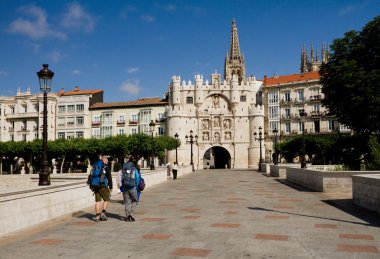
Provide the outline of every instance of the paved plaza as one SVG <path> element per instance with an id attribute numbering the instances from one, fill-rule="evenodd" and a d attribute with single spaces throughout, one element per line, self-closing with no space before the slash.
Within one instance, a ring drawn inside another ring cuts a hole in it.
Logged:
<path id="1" fill-rule="evenodd" d="M 136 213 L 136 222 L 125 222 L 121 195 L 114 192 L 112 196 L 113 200 L 108 210 L 109 221 L 94 223 L 93 206 L 76 213 L 50 221 L 44 224 L 0 239 L 0 258 L 173 258 L 197 258 L 201 257 L 214 258 L 380 258 L 380 215 L 352 206 L 349 197 L 339 194 L 326 194 L 309 191 L 288 185 L 283 181 L 250 170 L 206 170 L 194 172 L 175 181 L 171 180 L 154 186 L 144 191 Z"/>

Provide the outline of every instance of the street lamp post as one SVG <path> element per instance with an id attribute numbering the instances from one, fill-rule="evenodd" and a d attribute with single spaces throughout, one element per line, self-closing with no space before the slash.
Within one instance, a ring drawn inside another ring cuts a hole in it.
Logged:
<path id="1" fill-rule="evenodd" d="M 274 153 L 275 155 L 273 161 L 274 165 L 277 165 L 278 164 L 278 160 L 277 145 L 277 138 L 278 130 L 275 128 L 273 131 L 274 135 L 275 133 L 274 142 Z"/>
<path id="2" fill-rule="evenodd" d="M 178 164 L 178 156 L 177 151 L 178 143 L 178 139 L 179 135 L 176 133 L 174 136 L 176 140 L 176 148 L 175 159 L 177 166 Z"/>
<path id="3" fill-rule="evenodd" d="M 39 174 L 39 185 L 50 185 L 50 174 L 48 166 L 49 166 L 47 159 L 47 154 L 48 150 L 47 143 L 47 95 L 49 91 L 50 93 L 52 80 L 54 73 L 48 69 L 48 64 L 43 64 L 43 67 L 37 74 L 39 78 L 40 89 L 44 96 L 43 100 L 44 104 L 43 117 L 43 160 L 41 164 L 42 168 Z"/>
<path id="4" fill-rule="evenodd" d="M 299 114 L 301 118 L 302 124 L 302 149 L 301 164 L 301 168 L 306 168 L 307 166 L 306 167 L 305 150 L 305 122 L 307 114 L 304 109 L 303 109 L 299 111 Z"/>
<path id="5" fill-rule="evenodd" d="M 197 135 L 193 136 L 193 132 L 194 131 L 190 130 L 190 134 L 189 136 L 185 135 L 186 143 L 190 143 L 191 147 L 191 163 L 190 163 L 192 166 L 192 171 L 196 171 L 194 170 L 193 155 L 193 143 L 197 143 L 196 142 L 198 138 L 198 136 Z"/>
<path id="6" fill-rule="evenodd" d="M 263 161 L 262 152 L 262 141 L 266 138 L 264 137 L 263 136 L 262 129 L 261 125 L 259 128 L 259 132 L 257 135 L 256 131 L 254 134 L 255 140 L 258 140 L 260 145 L 260 150 L 259 167 L 259 171 L 261 171 L 261 165 Z M 258 134 L 258 138 L 257 136 Z"/>
<path id="7" fill-rule="evenodd" d="M 151 134 L 152 146 L 151 157 L 150 166 L 150 170 L 155 170 L 154 159 L 153 149 L 154 145 L 153 135 L 154 135 L 155 124 L 152 119 L 150 123 L 150 125 L 149 123 Z"/>

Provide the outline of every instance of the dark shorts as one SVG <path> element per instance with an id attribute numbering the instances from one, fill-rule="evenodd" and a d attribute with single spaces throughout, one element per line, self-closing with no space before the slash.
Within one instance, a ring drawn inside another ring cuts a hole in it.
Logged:
<path id="1" fill-rule="evenodd" d="M 108 188 L 109 187 L 102 187 L 98 190 L 94 191 L 95 197 L 95 201 L 98 202 L 103 201 L 101 200 L 106 201 L 110 201 L 110 192 Z"/>

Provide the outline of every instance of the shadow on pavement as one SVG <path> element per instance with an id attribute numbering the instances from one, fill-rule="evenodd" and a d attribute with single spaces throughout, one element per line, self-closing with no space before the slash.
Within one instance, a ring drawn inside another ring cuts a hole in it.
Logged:
<path id="1" fill-rule="evenodd" d="M 350 221 L 332 218 L 327 217 L 323 217 L 319 216 L 302 214 L 283 211 L 270 209 L 257 207 L 246 207 L 251 210 L 264 211 L 272 212 L 281 213 L 289 215 L 293 215 L 297 216 L 313 218 L 324 219 L 340 222 L 352 223 L 353 224 L 368 226 L 376 227 L 380 227 L 380 220 L 375 218 L 372 218 L 372 219 L 368 221 L 365 219 L 358 217 L 362 220 L 366 222 L 366 223 L 361 222 L 357 221 Z"/>
<path id="2" fill-rule="evenodd" d="M 95 221 L 95 214 L 91 213 L 83 212 L 84 211 L 80 211 L 72 214 L 72 217 L 79 218 L 85 218 L 90 220 Z M 124 221 L 124 217 L 118 214 L 110 213 L 107 210 L 107 216 L 110 220 L 110 218 L 118 220 Z"/>

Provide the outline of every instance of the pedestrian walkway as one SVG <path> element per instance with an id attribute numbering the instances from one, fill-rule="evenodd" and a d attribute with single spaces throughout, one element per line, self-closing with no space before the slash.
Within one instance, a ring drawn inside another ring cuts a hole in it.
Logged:
<path id="1" fill-rule="evenodd" d="M 254 171 L 242 170 L 206 170 L 194 172 L 175 181 L 171 180 L 148 189 L 142 193 L 141 202 L 137 208 L 136 222 L 124 222 L 124 208 L 121 203 L 122 195 L 113 193 L 107 222 L 93 222 L 93 207 L 66 217 L 62 217 L 36 228 L 0 239 L 0 258 L 159 258 L 197 258 L 201 257 L 214 258 L 380 258 L 380 218 L 378 214 L 366 211 L 353 206 L 350 201 L 337 194 L 327 196 L 321 193 L 311 192 L 289 186 L 277 179 L 268 177 Z"/>

